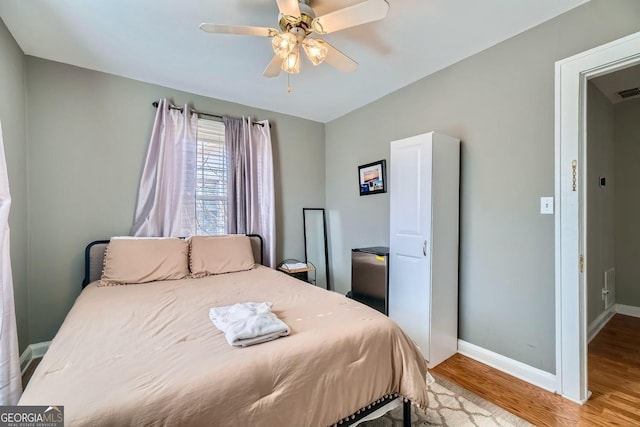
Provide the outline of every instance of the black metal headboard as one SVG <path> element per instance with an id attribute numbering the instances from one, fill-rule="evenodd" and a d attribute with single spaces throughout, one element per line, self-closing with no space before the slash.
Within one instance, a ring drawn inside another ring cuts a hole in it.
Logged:
<path id="1" fill-rule="evenodd" d="M 88 244 L 85 249 L 85 275 L 82 284 L 82 289 L 90 283 L 100 278 L 102 272 L 104 255 L 107 246 L 110 240 L 97 240 Z M 255 260 L 258 259 L 260 264 L 263 264 L 264 259 L 263 254 L 263 240 L 261 236 L 256 234 L 245 234 L 250 238 Z"/>

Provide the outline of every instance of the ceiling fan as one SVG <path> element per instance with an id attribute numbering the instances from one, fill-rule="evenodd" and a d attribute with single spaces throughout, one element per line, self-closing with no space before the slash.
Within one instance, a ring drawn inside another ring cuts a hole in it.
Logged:
<path id="1" fill-rule="evenodd" d="M 274 28 L 202 23 L 199 28 L 206 32 L 212 33 L 259 36 L 272 38 L 272 45 L 274 52 L 273 58 L 262 74 L 266 77 L 277 77 L 281 70 L 292 74 L 299 73 L 300 67 L 300 45 L 313 65 L 318 65 L 324 61 L 343 72 L 351 72 L 356 70 L 358 66 L 356 62 L 323 40 L 310 37 L 312 33 L 319 34 L 327 34 L 351 27 L 382 19 L 387 15 L 389 5 L 386 0 L 368 0 L 317 17 L 313 10 L 308 4 L 309 0 L 276 0 L 279 11 L 279 23 L 280 31 Z"/>

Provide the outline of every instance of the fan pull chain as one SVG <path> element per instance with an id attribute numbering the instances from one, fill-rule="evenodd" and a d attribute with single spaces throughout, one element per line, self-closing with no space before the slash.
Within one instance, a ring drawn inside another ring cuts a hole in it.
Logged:
<path id="1" fill-rule="evenodd" d="M 287 74 L 287 93 L 291 93 L 290 79 L 290 75 L 292 74 L 288 73 Z"/>

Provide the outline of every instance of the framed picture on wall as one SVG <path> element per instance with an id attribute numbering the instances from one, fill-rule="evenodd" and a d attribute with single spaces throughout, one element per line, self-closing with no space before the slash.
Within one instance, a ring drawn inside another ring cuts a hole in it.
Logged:
<path id="1" fill-rule="evenodd" d="M 386 160 L 381 160 L 375 162 L 359 166 L 358 168 L 359 184 L 359 188 L 360 196 L 373 194 L 384 193 L 386 192 L 386 177 L 385 173 L 386 167 Z"/>

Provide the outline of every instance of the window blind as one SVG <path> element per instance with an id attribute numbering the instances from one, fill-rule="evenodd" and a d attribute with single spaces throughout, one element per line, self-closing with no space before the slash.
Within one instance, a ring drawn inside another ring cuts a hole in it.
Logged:
<path id="1" fill-rule="evenodd" d="M 212 235 L 225 234 L 227 229 L 226 225 L 227 215 L 227 167 L 225 143 L 225 130 L 224 123 L 199 117 L 197 132 L 196 198 L 196 234 Z"/>

